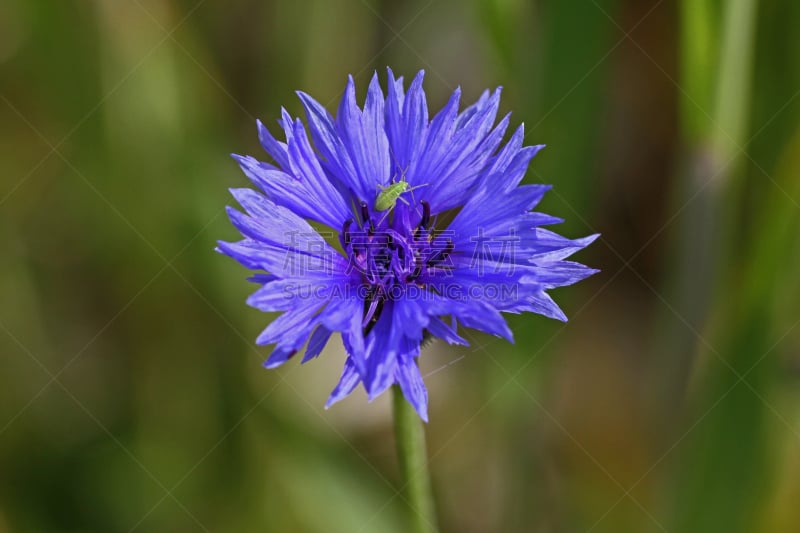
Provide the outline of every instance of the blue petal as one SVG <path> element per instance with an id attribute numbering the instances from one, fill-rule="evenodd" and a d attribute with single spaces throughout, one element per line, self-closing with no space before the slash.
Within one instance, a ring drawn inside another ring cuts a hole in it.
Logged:
<path id="1" fill-rule="evenodd" d="M 288 310 L 307 300 L 315 301 L 322 304 L 346 290 L 347 277 L 343 275 L 332 275 L 328 278 L 290 278 L 275 280 L 264 285 L 247 299 L 247 304 L 264 312 L 271 312 Z M 337 312 L 340 302 L 336 301 L 329 304 L 324 314 L 320 316 L 320 320 L 324 320 L 329 324 L 336 322 L 325 320 Z M 334 325 L 331 329 L 338 330 L 344 329 Z"/>
<path id="2" fill-rule="evenodd" d="M 402 331 L 403 335 L 408 338 L 417 342 L 421 342 L 423 335 L 423 331 L 428 325 L 430 318 L 425 308 L 425 302 L 419 301 L 412 299 L 405 298 L 394 301 L 394 315 L 395 327 Z"/>
<path id="3" fill-rule="evenodd" d="M 310 145 L 302 122 L 298 119 L 295 123 L 293 141 L 289 141 L 289 161 L 294 177 L 304 185 L 305 192 L 309 195 L 308 200 L 313 216 L 307 217 L 323 223 L 333 228 L 339 229 L 342 223 L 350 217 L 350 212 L 343 198 L 327 177 Z"/>
<path id="4" fill-rule="evenodd" d="M 289 143 L 293 142 L 294 136 L 294 120 L 285 108 L 281 107 L 281 119 L 278 120 L 279 124 L 283 128 L 286 139 L 287 145 L 287 149 Z M 289 168 L 288 166 L 284 168 L 285 170 Z"/>
<path id="5" fill-rule="evenodd" d="M 356 366 L 353 362 L 351 357 L 347 357 L 340 380 L 332 392 L 325 405 L 326 409 L 350 394 L 357 386 L 361 379 L 358 370 L 357 372 Z"/>
<path id="6" fill-rule="evenodd" d="M 250 217 L 228 207 L 229 217 L 236 228 L 249 239 L 235 243 L 219 242 L 219 250 L 233 257 L 249 268 L 266 270 L 274 275 L 279 273 L 281 277 L 294 277 L 301 275 L 319 278 L 336 272 L 343 273 L 347 268 L 347 260 L 329 245 L 307 222 L 287 208 L 279 206 L 254 191 L 247 189 L 231 189 L 232 194 L 248 212 Z"/>
<path id="7" fill-rule="evenodd" d="M 526 299 L 526 303 L 530 306 L 524 310 L 543 315 L 563 322 L 567 322 L 567 317 L 557 304 L 552 299 L 548 294 L 543 291 L 540 291 Z"/>
<path id="8" fill-rule="evenodd" d="M 424 76 L 424 71 L 419 71 L 412 82 L 407 94 L 402 95 L 401 84 L 396 83 L 390 75 L 386 111 L 386 129 L 391 153 L 397 166 L 403 169 L 407 169 L 412 161 L 416 160 L 421 153 L 425 141 L 428 125 L 428 110 L 424 91 L 422 87 Z"/>
<path id="9" fill-rule="evenodd" d="M 546 265 L 565 258 L 585 247 L 597 238 L 597 234 L 578 239 L 572 240 L 536 226 L 540 224 L 561 223 L 561 219 L 534 212 L 530 212 L 516 218 L 498 222 L 493 227 L 484 229 L 476 235 L 468 237 L 464 234 L 456 234 L 453 239 L 457 248 L 464 251 L 460 253 L 451 255 L 450 266 L 459 266 L 479 270 L 494 266 L 498 262 L 527 266 L 533 265 Z"/>
<path id="10" fill-rule="evenodd" d="M 391 154 L 397 164 L 403 167 L 408 164 L 408 158 L 405 152 L 405 125 L 402 118 L 403 98 L 403 86 L 401 80 L 395 80 L 391 69 L 388 69 L 388 82 L 387 99 L 385 105 L 385 128 L 390 147 Z"/>
<path id="11" fill-rule="evenodd" d="M 508 191 L 518 186 L 524 176 L 531 161 L 546 145 L 536 145 L 531 146 L 523 147 L 515 156 L 510 163 L 504 170 L 499 185 Z"/>
<path id="12" fill-rule="evenodd" d="M 246 303 L 251 306 L 265 312 L 285 311 L 293 307 L 303 291 L 310 291 L 318 284 L 312 283 L 305 279 L 283 279 L 270 282 L 266 284 L 254 293 L 247 299 Z"/>
<path id="13" fill-rule="evenodd" d="M 247 239 L 234 243 L 218 241 L 217 250 L 233 258 L 248 268 L 255 270 L 264 270 L 283 278 L 297 277 L 299 275 L 315 279 L 330 279 L 333 273 L 344 275 L 347 263 L 341 256 L 332 259 L 326 256 L 302 253 L 284 246 L 275 246 L 252 240 Z"/>
<path id="14" fill-rule="evenodd" d="M 480 230 L 484 236 L 492 236 L 496 234 L 508 233 L 509 222 L 517 220 L 538 203 L 551 186 L 547 185 L 524 185 L 508 193 L 494 192 L 482 192 L 471 199 L 467 203 L 448 226 L 448 230 L 455 233 L 454 241 L 457 247 L 462 246 L 469 248 L 469 242 L 475 243 L 476 232 Z"/>
<path id="15" fill-rule="evenodd" d="M 428 422 L 428 414 L 427 410 L 428 398 L 427 390 L 424 384 L 423 379 L 416 361 L 413 357 L 403 357 L 395 372 L 396 381 L 399 385 L 406 399 L 415 409 L 423 421 Z"/>
<path id="16" fill-rule="evenodd" d="M 495 176 L 502 173 L 511 163 L 516 156 L 522 149 L 522 145 L 525 136 L 524 131 L 524 124 L 521 124 L 508 141 L 489 162 L 483 172 L 484 177 Z M 491 186 L 497 186 L 493 182 Z"/>
<path id="17" fill-rule="evenodd" d="M 446 294 L 441 296 L 431 292 L 426 294 L 425 308 L 428 316 L 437 316 L 450 315 L 458 320 L 465 326 L 513 341 L 513 334 L 500 313 L 487 302 L 479 300 L 472 300 L 465 298 L 447 298 Z M 443 284 L 458 283 L 455 275 L 443 277 Z M 468 291 L 461 294 L 468 295 Z"/>
<path id="18" fill-rule="evenodd" d="M 428 130 L 425 149 L 418 159 L 409 163 L 408 180 L 412 185 L 430 185 L 426 181 L 433 175 L 432 170 L 435 165 L 447 156 L 453 134 L 456 129 L 456 121 L 461 92 L 458 87 L 451 96 L 447 104 L 433 119 Z"/>
<path id="19" fill-rule="evenodd" d="M 287 148 L 287 144 L 276 140 L 260 120 L 257 120 L 258 133 L 260 142 L 264 150 L 283 168 L 289 168 Z"/>
<path id="20" fill-rule="evenodd" d="M 280 279 L 276 276 L 271 274 L 265 274 L 255 274 L 247 278 L 247 281 L 254 283 L 261 284 L 265 284 L 275 280 Z"/>
<path id="21" fill-rule="evenodd" d="M 457 334 L 454 328 L 453 328 L 437 317 L 432 317 L 429 322 L 427 329 L 430 334 L 447 342 L 450 344 L 455 344 L 469 346 L 468 342 Z"/>
<path id="22" fill-rule="evenodd" d="M 259 336 L 256 341 L 256 344 L 261 345 L 271 344 L 288 339 L 294 339 L 286 342 L 295 346 L 304 344 L 310 333 L 310 328 L 311 320 L 318 311 L 322 304 L 318 301 L 303 301 L 274 320 L 269 325 Z M 297 339 L 305 332 L 305 336 L 300 343 Z"/>
<path id="23" fill-rule="evenodd" d="M 378 80 L 377 73 L 375 73 L 370 83 L 362 116 L 363 132 L 365 151 L 358 160 L 369 182 L 373 185 L 373 191 L 376 183 L 384 185 L 389 183 L 391 168 L 391 162 L 389 150 L 389 144 L 384 125 L 384 96 Z"/>
<path id="24" fill-rule="evenodd" d="M 534 252 L 529 259 L 532 263 L 539 264 L 562 260 L 587 246 L 596 240 L 600 234 L 594 234 L 583 238 L 571 240 L 539 227 L 534 230 L 536 236 L 535 240 L 527 241 L 523 241 L 523 246 Z"/>
<path id="25" fill-rule="evenodd" d="M 444 154 L 445 156 L 430 167 L 429 174 L 438 177 L 419 195 L 430 203 L 432 212 L 439 212 L 459 206 L 472 195 L 471 187 L 479 177 L 481 171 L 499 143 L 508 121 L 507 116 L 491 135 L 487 136 L 494 122 L 499 104 L 500 90 L 499 88 L 455 133 Z"/>
<path id="26" fill-rule="evenodd" d="M 342 298 L 331 303 L 327 309 L 325 314 L 321 319 L 322 324 L 328 329 L 341 332 L 343 341 L 348 354 L 352 357 L 355 364 L 360 373 L 366 374 L 366 351 L 362 325 L 363 309 L 363 300 L 358 297 Z"/>
<path id="27" fill-rule="evenodd" d="M 457 128 L 462 129 L 468 121 L 472 119 L 478 112 L 486 106 L 490 96 L 489 89 L 483 91 L 478 100 L 473 104 L 462 111 L 459 115 L 457 121 Z"/>
<path id="28" fill-rule="evenodd" d="M 318 326 L 316 330 L 312 334 L 309 340 L 305 355 L 301 362 L 305 363 L 318 356 L 322 351 L 329 339 L 332 333 L 332 331 L 323 326 Z"/>
<path id="29" fill-rule="evenodd" d="M 320 311 L 320 307 L 325 305 L 328 300 L 324 298 L 311 297 L 313 298 L 297 298 L 293 301 L 293 305 L 282 315 L 272 322 L 257 339 L 257 344 L 268 344 L 277 342 L 277 346 L 265 364 L 268 368 L 272 368 L 283 363 L 305 344 L 311 334 L 304 362 L 316 357 L 321 351 L 333 331 L 338 331 L 349 325 L 340 321 L 342 310 L 347 308 L 348 300 L 334 300 Z"/>
<path id="30" fill-rule="evenodd" d="M 297 353 L 297 348 L 290 345 L 278 345 L 273 350 L 268 358 L 263 365 L 265 368 L 272 369 L 282 365 Z"/>
<path id="31" fill-rule="evenodd" d="M 394 373 L 397 366 L 397 361 L 399 346 L 402 336 L 398 328 L 393 327 L 395 323 L 394 316 L 393 301 L 387 301 L 376 324 L 366 339 L 366 372 L 363 379 L 370 401 L 374 399 L 394 383 Z"/>
<path id="32" fill-rule="evenodd" d="M 348 189 L 358 190 L 360 186 L 356 179 L 356 171 L 353 163 L 342 140 L 336 131 L 333 119 L 326 109 L 306 93 L 297 92 L 305 109 L 310 131 L 316 148 L 324 158 L 321 164 Z"/>
<path id="33" fill-rule="evenodd" d="M 512 333 L 505 320 L 500 313 L 486 302 L 470 302 L 472 306 L 464 306 L 454 315 L 464 326 L 484 332 L 498 337 L 502 337 L 512 343 L 514 342 Z"/>
<path id="34" fill-rule="evenodd" d="M 349 77 L 344 96 L 341 101 L 336 119 L 336 129 L 348 150 L 349 155 L 354 164 L 357 176 L 352 180 L 354 190 L 358 197 L 363 199 L 375 197 L 378 185 L 388 184 L 390 169 L 389 144 L 384 127 L 383 106 L 384 100 L 376 78 L 371 85 L 364 112 L 359 109 L 356 101 L 353 77 Z"/>
<path id="35" fill-rule="evenodd" d="M 322 193 L 311 184 L 307 175 L 299 179 L 249 156 L 243 156 L 233 155 L 248 178 L 262 190 L 275 203 L 289 209 L 301 217 L 317 221 L 338 229 L 345 220 L 350 216 L 341 195 L 329 181 L 327 187 L 323 184 Z M 294 148 L 295 157 L 298 152 L 297 143 L 290 143 Z M 315 175 L 310 179 L 318 179 Z"/>
<path id="36" fill-rule="evenodd" d="M 570 285 L 582 280 L 600 271 L 578 263 L 570 261 L 558 261 L 548 264 L 535 266 L 530 269 L 530 276 L 523 277 L 523 282 L 528 280 L 528 278 L 542 284 L 545 288 L 551 288 Z"/>
<path id="37" fill-rule="evenodd" d="M 233 188 L 229 190 L 237 201 L 247 212 L 254 224 L 251 229 L 260 232 L 262 241 L 282 245 L 286 242 L 295 242 L 299 245 L 307 246 L 314 245 L 314 248 L 304 248 L 305 251 L 317 250 L 316 246 L 324 243 L 324 239 L 307 221 L 290 209 L 280 205 L 251 189 L 241 188 Z M 334 250 L 328 246 L 325 251 Z M 288 238 L 296 235 L 296 238 Z"/>

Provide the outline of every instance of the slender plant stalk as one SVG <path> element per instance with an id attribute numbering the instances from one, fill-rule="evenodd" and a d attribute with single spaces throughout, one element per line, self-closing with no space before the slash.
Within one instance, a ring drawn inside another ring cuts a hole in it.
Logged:
<path id="1" fill-rule="evenodd" d="M 393 410 L 396 444 L 399 464 L 405 495 L 412 512 L 410 531 L 414 533 L 432 533 L 437 532 L 435 510 L 427 461 L 425 431 L 423 423 L 413 408 L 405 399 L 399 386 L 395 385 L 393 389 Z"/>

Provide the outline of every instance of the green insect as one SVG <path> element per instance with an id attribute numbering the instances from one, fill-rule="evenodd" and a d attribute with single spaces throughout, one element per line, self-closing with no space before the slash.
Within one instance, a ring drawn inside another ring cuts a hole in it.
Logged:
<path id="1" fill-rule="evenodd" d="M 413 187 L 409 187 L 408 181 L 402 180 L 385 186 L 377 185 L 381 190 L 376 199 L 374 205 L 374 210 L 378 212 L 386 211 L 394 208 L 398 200 L 408 205 L 407 201 L 400 196 L 403 194 L 425 186 L 428 184 L 423 184 Z"/>

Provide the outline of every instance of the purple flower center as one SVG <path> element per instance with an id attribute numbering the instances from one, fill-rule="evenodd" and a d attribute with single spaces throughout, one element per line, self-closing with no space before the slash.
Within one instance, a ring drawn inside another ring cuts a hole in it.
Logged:
<path id="1" fill-rule="evenodd" d="M 366 202 L 361 201 L 358 222 L 351 219 L 346 221 L 340 235 L 340 242 L 355 271 L 359 273 L 365 291 L 363 328 L 365 336 L 378 320 L 385 301 L 407 296 L 410 289 L 425 289 L 427 280 L 431 275 L 448 269 L 450 255 L 453 250 L 453 240 L 440 238 L 433 229 L 429 203 L 423 201 L 416 207 L 419 221 L 411 225 L 408 215 L 414 207 L 397 206 L 393 217 L 390 221 L 391 211 L 373 212 Z"/>

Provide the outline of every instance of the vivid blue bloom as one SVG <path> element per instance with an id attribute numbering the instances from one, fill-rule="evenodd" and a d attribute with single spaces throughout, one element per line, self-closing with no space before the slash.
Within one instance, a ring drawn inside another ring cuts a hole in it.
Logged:
<path id="1" fill-rule="evenodd" d="M 248 156 L 234 156 L 249 179 L 261 190 L 233 189 L 232 194 L 245 212 L 229 208 L 230 219 L 245 239 L 234 243 L 220 242 L 218 250 L 259 273 L 251 279 L 262 286 L 247 301 L 261 311 L 283 313 L 258 336 L 257 344 L 276 344 L 265 364 L 269 369 L 283 364 L 306 345 L 303 363 L 317 357 L 333 333 L 340 333 L 348 355 L 341 378 L 326 405 L 332 405 L 362 384 L 371 400 L 396 383 L 423 419 L 427 421 L 427 392 L 417 364 L 422 341 L 436 337 L 453 344 L 468 344 L 458 333 L 459 324 L 514 341 L 502 313 L 534 312 L 566 322 L 566 316 L 546 292 L 552 288 L 573 284 L 597 271 L 564 259 L 592 242 L 597 235 L 571 241 L 542 227 L 562 220 L 533 210 L 550 185 L 520 185 L 529 163 L 543 145 L 523 147 L 524 133 L 521 125 L 503 145 L 509 115 L 495 125 L 501 89 L 484 93 L 476 103 L 459 112 L 460 90 L 455 91 L 443 109 L 430 119 L 420 71 L 405 92 L 403 81 L 389 70 L 386 96 L 375 75 L 371 81 L 363 108 L 358 106 L 351 76 L 335 117 L 309 95 L 299 92 L 308 125 L 284 111 L 279 122 L 286 139 L 280 142 L 258 121 L 259 141 L 273 162 L 267 163 Z M 389 209 L 378 210 L 375 202 L 380 196 Z"/>

